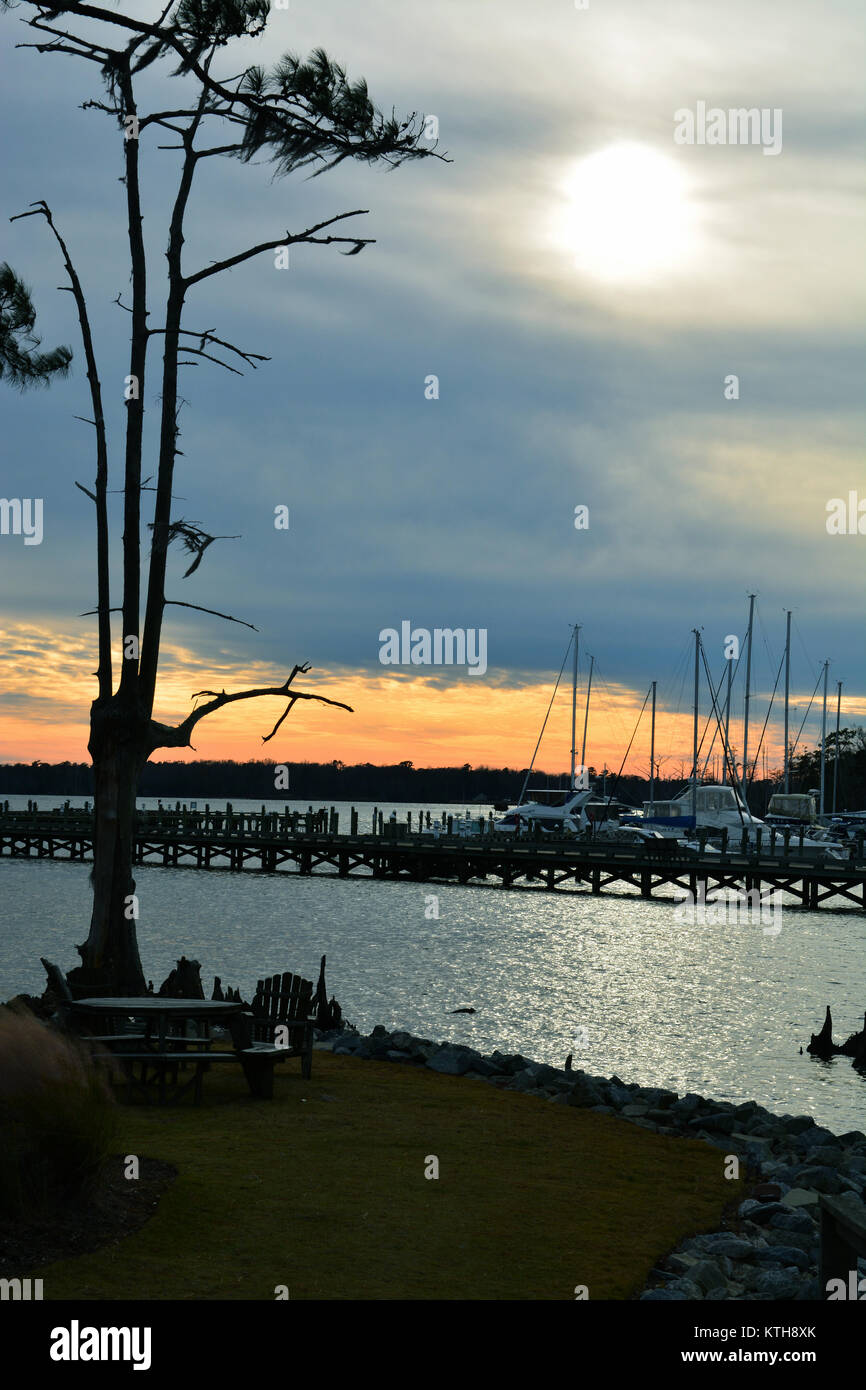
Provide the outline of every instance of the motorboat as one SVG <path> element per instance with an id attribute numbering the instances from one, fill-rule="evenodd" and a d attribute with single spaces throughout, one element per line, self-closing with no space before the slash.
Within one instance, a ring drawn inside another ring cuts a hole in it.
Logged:
<path id="1" fill-rule="evenodd" d="M 542 834 L 569 835 L 578 834 L 590 825 L 584 807 L 593 795 L 592 788 L 570 793 L 553 793 L 561 798 L 557 804 L 546 804 L 540 801 L 523 802 L 494 824 L 494 831 L 498 833 L 518 833 L 537 826 Z"/>
<path id="2" fill-rule="evenodd" d="M 706 830 L 711 838 L 717 838 L 727 829 L 730 848 L 736 849 L 745 830 L 748 849 L 755 849 L 760 831 L 761 853 L 780 857 L 785 854 L 784 834 L 776 830 L 775 846 L 772 842 L 773 825 L 755 816 L 748 808 L 737 790 L 730 785 L 703 784 L 693 788 L 689 787 L 673 800 L 643 802 L 643 815 L 639 823 L 642 827 L 658 829 L 663 834 L 681 840 L 695 841 L 697 831 Z M 802 824 L 789 837 L 789 854 L 793 850 L 807 857 L 827 856 L 842 859 L 846 858 L 845 848 L 840 842 L 820 838 L 817 829 L 803 835 L 802 846 L 800 840 L 800 830 L 805 828 Z"/>

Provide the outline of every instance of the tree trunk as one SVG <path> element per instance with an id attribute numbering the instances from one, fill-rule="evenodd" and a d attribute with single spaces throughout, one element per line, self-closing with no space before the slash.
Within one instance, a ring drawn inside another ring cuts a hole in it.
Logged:
<path id="1" fill-rule="evenodd" d="M 79 997 L 90 992 L 127 997 L 146 993 L 146 984 L 139 954 L 136 931 L 137 903 L 132 872 L 135 828 L 135 801 L 140 775 L 150 751 L 147 741 L 148 723 L 114 697 L 101 706 L 99 700 L 92 706 L 90 748 L 94 771 L 94 865 L 91 877 L 93 904 L 88 940 L 77 948 L 83 963 L 68 975 L 74 991 Z"/>

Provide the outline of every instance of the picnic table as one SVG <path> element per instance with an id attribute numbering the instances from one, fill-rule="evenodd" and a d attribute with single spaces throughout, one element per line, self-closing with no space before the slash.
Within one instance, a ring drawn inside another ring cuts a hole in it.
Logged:
<path id="1" fill-rule="evenodd" d="M 96 1033 L 86 1038 L 90 1044 L 107 1048 L 110 1056 L 123 1066 L 129 1083 L 149 1099 L 148 1087 L 157 1086 L 159 1103 L 166 1103 L 169 1084 L 175 1099 L 192 1085 L 197 1103 L 200 1099 L 202 1077 L 210 1062 L 217 1059 L 240 1060 L 234 1053 L 211 1053 L 210 1024 L 216 1021 L 228 1021 L 244 1009 L 242 1003 L 149 995 L 139 997 L 104 997 L 79 1000 L 70 1006 L 77 1018 L 98 1021 L 132 1019 L 144 1021 L 145 1033 L 123 1032 Z M 194 1074 L 182 1086 L 178 1081 L 178 1068 L 188 1063 L 194 1064 Z M 188 1022 L 197 1024 L 196 1032 L 190 1037 L 185 1029 Z M 141 1063 L 140 1077 L 136 1080 L 132 1063 Z M 182 1032 L 176 1031 L 178 1023 L 184 1025 Z"/>
<path id="2" fill-rule="evenodd" d="M 260 982 L 251 1009 L 239 1002 L 158 996 L 88 998 L 68 1005 L 76 1019 L 105 1021 L 143 1019 L 146 1032 L 111 1031 L 93 1034 L 85 1040 L 122 1067 L 131 1091 L 134 1086 L 149 1101 L 156 1085 L 159 1104 L 178 1098 L 192 1086 L 196 1103 L 200 1103 L 203 1075 L 213 1063 L 240 1063 L 252 1094 L 262 1098 L 273 1097 L 273 1067 L 286 1056 L 301 1055 L 303 1077 L 310 1077 L 312 1053 L 312 983 L 287 973 Z M 210 1023 L 224 1020 L 228 1023 L 234 1045 L 231 1051 L 211 1051 Z M 195 1074 L 181 1085 L 177 1077 L 180 1067 L 192 1064 Z M 186 1023 L 196 1024 L 195 1034 L 187 1035 Z M 141 1067 L 139 1078 L 135 1076 L 135 1063 Z"/>

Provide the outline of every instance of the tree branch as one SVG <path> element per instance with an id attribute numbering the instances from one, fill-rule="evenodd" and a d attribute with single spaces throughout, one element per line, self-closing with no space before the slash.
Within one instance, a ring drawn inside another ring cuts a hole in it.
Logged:
<path id="1" fill-rule="evenodd" d="M 108 617 L 108 606 L 110 602 L 109 537 L 107 501 L 108 463 L 107 433 L 102 403 L 102 395 L 86 301 L 80 279 L 70 257 L 66 243 L 54 223 L 50 208 L 42 199 L 31 205 L 30 211 L 11 217 L 10 222 L 39 214 L 44 217 L 59 247 L 76 304 L 85 356 L 96 435 L 96 469 L 95 494 L 77 484 L 96 503 L 97 545 L 97 583 L 99 611 L 98 632 L 98 688 L 100 701 L 109 699 L 112 692 L 112 665 L 110 621 Z"/>
<path id="2" fill-rule="evenodd" d="M 369 210 L 361 209 L 335 215 L 319 223 L 299 234 L 292 234 L 287 231 L 284 236 L 256 246 L 222 261 L 217 262 L 184 279 L 184 286 L 188 288 L 206 278 L 219 273 L 266 251 L 290 244 L 303 243 L 329 244 L 333 242 L 351 242 L 355 249 L 351 254 L 356 254 L 364 245 L 373 244 L 374 240 L 355 237 L 316 237 L 314 233 L 350 217 L 367 214 Z"/>
<path id="3" fill-rule="evenodd" d="M 303 674 L 311 669 L 308 663 L 296 664 L 290 675 L 282 685 L 243 691 L 230 694 L 208 690 L 199 691 L 191 698 L 196 699 L 206 696 L 212 697 L 207 703 L 197 708 L 180 724 L 174 727 L 159 724 L 151 720 L 151 751 L 160 747 L 191 747 L 190 739 L 193 730 L 199 721 L 227 705 L 240 701 L 270 696 L 283 696 L 289 700 L 289 705 L 269 735 L 263 737 L 263 742 L 270 741 L 296 702 L 310 700 L 354 712 L 347 704 L 319 695 L 290 689 L 292 682 L 297 674 Z"/>
<path id="4" fill-rule="evenodd" d="M 242 350 L 231 343 L 216 336 L 212 330 L 200 331 L 180 328 L 178 331 L 181 336 L 188 336 L 200 338 L 199 348 L 203 347 L 205 342 L 219 346 L 234 353 L 250 365 L 255 368 L 256 362 L 272 360 L 269 356 Z M 151 335 L 165 334 L 166 329 L 149 329 Z M 189 347 L 184 347 L 182 351 L 192 351 Z"/>
<path id="5" fill-rule="evenodd" d="M 218 358 L 213 355 L 193 346 L 185 345 L 181 350 L 185 353 L 191 353 L 202 357 L 220 366 L 234 374 L 244 376 L 243 372 Z M 179 365 L 186 366 L 195 366 L 198 364 L 184 361 L 179 361 Z"/>
<path id="6" fill-rule="evenodd" d="M 254 631 L 260 631 L 253 624 L 218 611 L 190 603 L 181 601 L 174 601 L 165 599 L 166 605 L 181 606 L 205 613 L 210 614 L 247 627 Z"/>

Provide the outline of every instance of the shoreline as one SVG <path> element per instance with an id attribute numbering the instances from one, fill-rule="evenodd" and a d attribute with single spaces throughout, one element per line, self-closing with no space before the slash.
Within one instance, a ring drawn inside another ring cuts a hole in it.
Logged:
<path id="1" fill-rule="evenodd" d="M 664 1088 L 643 1086 L 538 1062 L 520 1055 L 495 1052 L 487 1056 L 465 1045 L 421 1038 L 377 1025 L 366 1037 L 352 1029 L 316 1034 L 314 1050 L 429 1069 L 618 1118 L 665 1137 L 698 1139 L 718 1150 L 727 1176 L 750 1178 L 755 1194 L 738 1205 L 735 1223 L 717 1231 L 687 1237 L 671 1252 L 662 1254 L 638 1300 L 825 1301 L 818 1282 L 820 1197 L 835 1196 L 866 1220 L 866 1134 L 856 1129 L 837 1135 L 807 1115 L 774 1114 L 753 1100 L 737 1104 L 689 1093 L 682 1096 Z M 858 1278 L 866 1277 L 866 1258 L 858 1259 Z"/>

